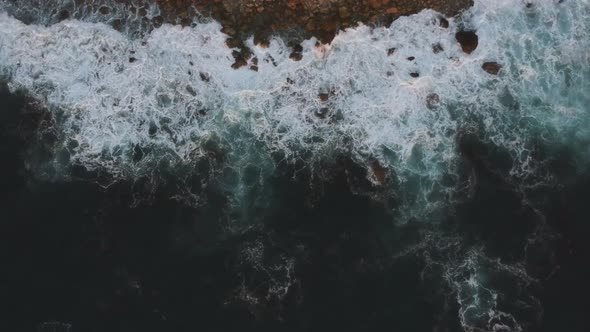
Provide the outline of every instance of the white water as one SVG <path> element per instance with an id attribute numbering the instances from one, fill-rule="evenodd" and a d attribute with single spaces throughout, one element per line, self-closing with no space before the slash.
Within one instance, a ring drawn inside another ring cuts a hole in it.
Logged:
<path id="1" fill-rule="evenodd" d="M 199 24 L 192 28 L 165 25 L 140 38 L 132 38 L 104 24 L 70 20 L 48 26 L 24 24 L 6 14 L 0 14 L 0 74 L 9 80 L 12 90 L 24 89 L 67 119 L 58 128 L 73 160 L 89 168 L 102 167 L 116 176 L 129 177 L 148 172 L 161 160 L 172 165 L 189 164 L 207 155 L 202 144 L 215 140 L 226 152 L 225 174 L 231 173 L 235 193 L 244 191 L 243 171 L 247 165 L 260 170 L 260 181 L 273 170 L 270 152 L 279 152 L 287 163 L 303 159 L 309 167 L 340 152 L 350 153 L 359 163 L 368 165 L 373 158 L 389 169 L 398 194 L 410 212 L 418 215 L 448 201 L 457 183 L 442 183 L 443 176 L 453 176 L 458 156 L 456 144 L 459 131 L 474 131 L 508 151 L 513 159 L 511 175 L 522 179 L 532 176 L 538 166 L 530 157 L 531 137 L 554 142 L 589 138 L 587 122 L 590 71 L 589 4 L 585 1 L 538 1 L 529 9 L 519 1 L 480 1 L 463 16 L 462 23 L 479 34 L 479 47 L 470 55 L 464 54 L 454 38 L 459 22 L 451 20 L 448 30 L 437 25 L 438 14 L 429 10 L 395 21 L 390 27 L 373 29 L 363 26 L 340 33 L 329 46 L 315 47 L 315 39 L 303 42 L 303 59 L 299 63 L 288 58 L 290 51 L 281 39 L 273 39 L 268 49 L 250 45 L 259 61 L 257 73 L 245 67 L 235 71 L 230 66 L 234 60 L 217 23 Z M 486 61 L 496 61 L 504 65 L 499 77 L 485 73 L 480 66 Z M 427 109 L 426 97 L 434 92 L 440 96 L 441 106 L 436 110 Z M 136 145 L 151 153 L 138 164 L 131 159 Z M 324 120 L 315 114 L 323 107 L 328 107 L 333 117 Z M 321 102 L 317 93 L 334 91 L 327 104 Z M 431 47 L 438 42 L 445 50 L 435 55 Z M 386 51 L 394 46 L 397 51 L 390 57 Z M 420 78 L 411 77 L 410 72 L 419 72 Z"/>

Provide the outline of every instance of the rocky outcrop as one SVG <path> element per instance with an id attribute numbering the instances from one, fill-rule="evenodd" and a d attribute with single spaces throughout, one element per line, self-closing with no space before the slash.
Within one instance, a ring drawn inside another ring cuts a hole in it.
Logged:
<path id="1" fill-rule="evenodd" d="M 497 75 L 501 69 L 502 67 L 502 65 L 496 62 L 486 62 L 482 65 L 482 69 L 488 73 L 493 75 Z"/>
<path id="2" fill-rule="evenodd" d="M 467 30 L 461 30 L 456 33 L 455 37 L 461 46 L 462 50 L 467 54 L 471 54 L 477 47 L 479 42 L 478 37 L 475 31 Z"/>
<path id="3" fill-rule="evenodd" d="M 302 37 L 316 36 L 323 42 L 330 42 L 339 29 L 355 26 L 358 22 L 387 24 L 397 17 L 414 13 L 426 8 L 430 8 L 450 16 L 471 5 L 473 0 L 420 0 L 414 1 L 404 0 L 245 0 L 156 0 L 159 4 L 167 21 L 172 21 L 189 24 L 192 19 L 197 12 L 212 17 L 223 25 L 224 32 L 233 37 L 241 38 L 248 35 L 254 34 L 257 41 L 262 42 L 273 32 L 298 30 Z M 445 18 L 441 18 L 441 25 L 448 24 Z"/>

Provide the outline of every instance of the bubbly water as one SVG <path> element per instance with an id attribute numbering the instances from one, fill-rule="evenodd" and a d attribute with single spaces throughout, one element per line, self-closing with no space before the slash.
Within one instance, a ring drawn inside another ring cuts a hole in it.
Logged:
<path id="1" fill-rule="evenodd" d="M 232 70 L 233 57 L 217 22 L 196 22 L 190 27 L 165 24 L 152 30 L 132 17 L 122 33 L 105 24 L 124 14 L 114 3 L 104 1 L 113 9 L 107 16 L 68 1 L 44 1 L 17 6 L 8 0 L 0 1 L 0 5 L 0 74 L 13 91 L 24 91 L 39 100 L 59 118 L 55 126 L 59 141 L 53 162 L 66 179 L 71 165 L 81 165 L 88 170 L 106 170 L 114 180 L 140 177 L 167 170 L 181 173 L 222 154 L 224 161 L 207 170 L 205 185 L 216 187 L 230 197 L 234 208 L 247 209 L 252 187 L 262 188 L 280 164 L 298 165 L 321 177 L 321 166 L 344 154 L 366 168 L 368 178 L 400 202 L 395 209 L 403 222 L 414 216 L 426 220 L 452 203 L 465 184 L 458 171 L 462 159 L 460 141 L 473 134 L 509 157 L 503 176 L 523 190 L 540 185 L 550 184 L 554 175 L 546 167 L 552 152 L 565 145 L 574 151 L 575 167 L 580 170 L 588 166 L 590 131 L 590 3 L 585 0 L 556 1 L 479 0 L 446 28 L 439 26 L 439 14 L 430 10 L 394 21 L 391 26 L 374 28 L 361 25 L 339 33 L 329 45 L 317 45 L 314 38 L 304 41 L 301 62 L 289 59 L 290 49 L 281 38 L 273 38 L 267 48 L 246 41 L 257 61 L 258 71 L 248 69 L 255 59 L 241 69 Z M 455 289 L 465 330 L 521 330 L 513 316 L 496 309 L 497 294 L 485 283 L 486 268 L 503 271 L 523 283 L 529 282 L 523 270 L 487 258 L 475 248 L 469 255 L 449 263 L 446 276 Z M 471 54 L 464 53 L 454 37 L 457 30 L 475 30 L 479 40 L 477 49 Z M 489 74 L 481 68 L 486 61 L 503 65 L 498 75 Z M 375 160 L 387 171 L 384 183 L 376 177 Z M 60 21 L 55 18 L 63 7 L 70 10 L 71 18 Z M 160 14 L 156 5 L 149 5 L 149 18 Z"/>

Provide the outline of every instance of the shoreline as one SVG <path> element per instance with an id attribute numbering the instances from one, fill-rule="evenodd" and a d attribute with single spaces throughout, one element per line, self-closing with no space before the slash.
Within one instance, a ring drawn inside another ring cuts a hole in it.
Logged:
<path id="1" fill-rule="evenodd" d="M 222 25 L 222 32 L 228 35 L 227 45 L 231 48 L 239 48 L 233 55 L 235 59 L 234 68 L 245 66 L 252 53 L 244 43 L 245 39 L 253 35 L 255 44 L 265 46 L 272 35 L 289 35 L 289 45 L 292 49 L 291 58 L 296 61 L 300 58 L 299 43 L 314 36 L 323 44 L 330 43 L 336 34 L 341 30 L 361 24 L 374 25 L 389 25 L 397 18 L 417 13 L 425 9 L 432 9 L 447 17 L 452 17 L 473 5 L 473 0 L 420 0 L 416 1 L 404 0 L 241 0 L 156 0 L 162 11 L 161 20 L 189 26 L 196 15 L 214 19 Z M 442 22 L 447 20 L 442 16 Z"/>
<path id="2" fill-rule="evenodd" d="M 162 11 L 163 21 L 174 22 L 188 26 L 194 17 L 200 15 L 214 19 L 222 25 L 222 31 L 232 38 L 242 40 L 254 34 L 255 43 L 265 43 L 270 35 L 295 30 L 302 40 L 314 36 L 324 43 L 329 43 L 338 31 L 347 28 L 356 26 L 360 23 L 367 24 L 389 25 L 394 20 L 401 16 L 405 16 L 417 13 L 425 9 L 432 9 L 448 17 L 454 16 L 473 5 L 473 0 L 420 0 L 414 1 L 404 0 L 250 0 L 156 0 Z"/>

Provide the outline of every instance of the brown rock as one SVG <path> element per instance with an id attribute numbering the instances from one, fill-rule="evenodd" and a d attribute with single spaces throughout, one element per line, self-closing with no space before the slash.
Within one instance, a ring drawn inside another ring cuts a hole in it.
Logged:
<path id="1" fill-rule="evenodd" d="M 482 69 L 490 74 L 495 75 L 497 75 L 500 70 L 502 67 L 503 66 L 496 62 L 486 62 L 482 65 Z"/>
<path id="2" fill-rule="evenodd" d="M 398 14 L 399 12 L 398 8 L 394 7 L 390 7 L 392 8 L 388 8 L 386 11 L 387 14 Z"/>
<path id="3" fill-rule="evenodd" d="M 369 4 L 374 8 L 379 8 L 381 5 L 381 1 L 379 0 L 369 0 Z"/>
<path id="4" fill-rule="evenodd" d="M 99 10 L 100 13 L 104 15 L 108 15 L 110 12 L 110 8 L 105 6 L 102 6 Z"/>
<path id="5" fill-rule="evenodd" d="M 471 5 L 474 0 L 417 0 L 413 1 L 403 0 L 252 0 L 153 0 L 160 6 L 161 14 L 151 22 L 156 28 L 164 23 L 180 23 L 185 26 L 192 24 L 192 18 L 199 12 L 211 16 L 224 27 L 224 32 L 233 37 L 241 39 L 262 30 L 270 33 L 288 31 L 295 29 L 302 28 L 302 37 L 306 39 L 314 36 L 326 43 L 330 42 L 339 29 L 357 25 L 360 22 L 365 23 L 376 22 L 387 25 L 397 16 L 419 12 L 423 9 L 430 8 L 443 13 L 438 19 L 440 26 L 446 29 L 450 24 L 443 16 L 452 16 Z M 148 7 L 145 0 L 130 1 L 126 0 L 117 0 L 118 2 L 135 3 L 135 7 L 129 4 L 128 9 L 145 18 L 148 24 Z M 114 27 L 121 29 L 123 25 L 121 21 L 112 23 Z M 82 2 L 92 2 L 88 0 L 76 0 Z M 100 10 L 100 4 L 95 10 Z"/>
<path id="6" fill-rule="evenodd" d="M 460 30 L 462 31 L 457 32 L 455 36 L 457 41 L 458 41 L 461 46 L 462 50 L 467 54 L 471 54 L 477 47 L 478 45 L 478 37 L 475 31 L 465 30 Z"/>
<path id="7" fill-rule="evenodd" d="M 247 61 L 246 60 L 242 58 L 239 58 L 235 60 L 234 65 L 233 63 L 231 67 L 234 69 L 237 69 L 243 66 L 245 66 L 247 65 Z"/>
<path id="8" fill-rule="evenodd" d="M 380 164 L 378 160 L 374 160 L 371 164 L 371 168 L 373 175 L 374 180 L 380 185 L 384 183 L 386 179 L 386 168 L 385 168 Z"/>
<path id="9" fill-rule="evenodd" d="M 348 18 L 350 16 L 350 12 L 349 12 L 348 8 L 344 7 L 340 7 L 339 10 L 339 16 L 344 19 Z"/>
<path id="10" fill-rule="evenodd" d="M 299 51 L 296 50 L 292 52 L 289 57 L 294 61 L 300 61 L 302 58 L 302 53 Z"/>

